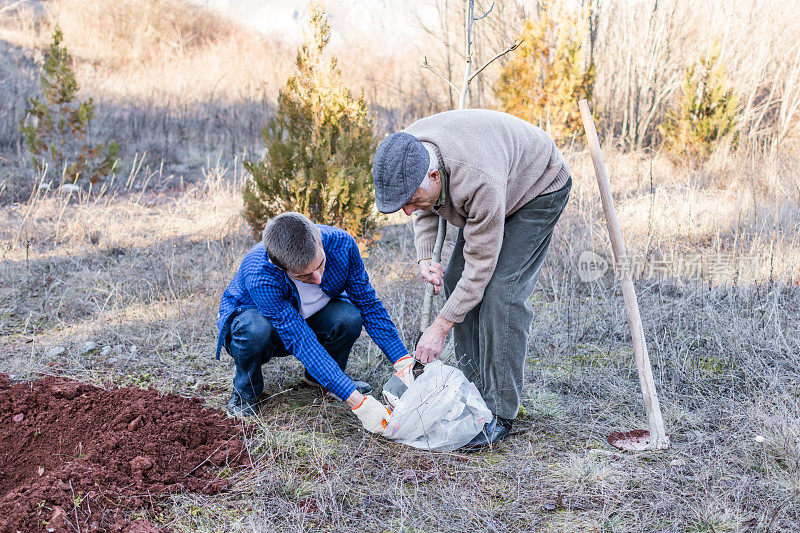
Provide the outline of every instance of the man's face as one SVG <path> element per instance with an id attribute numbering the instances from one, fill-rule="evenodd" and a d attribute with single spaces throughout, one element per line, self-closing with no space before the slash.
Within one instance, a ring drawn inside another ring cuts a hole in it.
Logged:
<path id="1" fill-rule="evenodd" d="M 425 182 L 416 191 L 410 200 L 402 208 L 403 212 L 410 217 L 416 210 L 427 210 L 431 209 L 438 199 L 441 192 L 441 179 L 438 171 L 434 170 L 428 176 L 428 184 L 426 189 Z"/>
<path id="2" fill-rule="evenodd" d="M 307 268 L 299 272 L 293 272 L 287 270 L 287 274 L 292 278 L 298 281 L 306 283 L 319 285 L 321 283 L 326 261 L 326 257 L 323 249 L 319 246 L 316 256 L 308 266 Z"/>

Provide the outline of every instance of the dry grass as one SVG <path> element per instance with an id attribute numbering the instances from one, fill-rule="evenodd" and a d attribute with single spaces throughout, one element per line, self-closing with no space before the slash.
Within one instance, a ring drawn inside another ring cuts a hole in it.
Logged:
<path id="1" fill-rule="evenodd" d="M 703 2 L 688 0 L 641 0 L 633 2 L 580 1 L 553 2 L 552 9 L 572 20 L 591 16 L 593 33 L 585 38 L 584 46 L 596 65 L 596 79 L 593 99 L 600 135 L 627 148 L 638 149 L 656 144 L 659 139 L 657 128 L 680 88 L 685 68 L 717 46 L 730 83 L 739 96 L 742 108 L 740 131 L 743 144 L 751 151 L 796 145 L 800 115 L 800 50 L 796 37 L 800 30 L 800 13 L 794 0 L 710 0 Z M 425 54 L 437 69 L 458 79 L 463 63 L 462 55 L 464 3 L 445 0 L 427 2 L 438 17 L 427 21 L 428 37 L 420 42 L 418 57 Z M 480 64 L 513 42 L 526 20 L 537 18 L 539 1 L 514 0 L 496 4 L 490 16 L 476 24 L 476 64 Z M 495 65 L 484 72 L 471 91 L 471 107 L 492 107 L 498 105 L 491 90 L 501 70 Z M 454 107 L 453 103 L 442 86 L 445 106 Z M 492 2 L 478 3 L 476 9 L 487 9 Z M 506 56 L 497 63 L 501 65 L 511 57 Z"/>
<path id="2" fill-rule="evenodd" d="M 232 492 L 213 498 L 197 495 L 176 496 L 163 522 L 175 531 L 257 530 L 416 531 L 441 530 L 518 531 L 680 531 L 793 530 L 800 519 L 798 366 L 800 293 L 795 284 L 798 263 L 796 200 L 753 206 L 746 181 L 738 191 L 681 185 L 665 160 L 607 152 L 618 208 L 631 254 L 674 249 L 706 254 L 730 249 L 738 233 L 741 253 L 764 252 L 763 243 L 772 242 L 774 284 L 764 264 L 756 279 L 734 285 L 657 277 L 640 280 L 637 286 L 665 418 L 674 446 L 666 453 L 616 454 L 603 442 L 609 431 L 645 424 L 621 297 L 610 277 L 585 285 L 575 275 L 576 256 L 584 249 L 604 249 L 607 243 L 587 154 L 569 154 L 576 184 L 533 301 L 536 308 L 523 412 L 516 435 L 494 451 L 469 456 L 419 452 L 365 435 L 345 408 L 300 385 L 300 364 L 289 359 L 265 366 L 268 396 L 248 447 L 258 466 L 232 474 L 237 481 Z M 231 358 L 213 361 L 218 297 L 252 241 L 239 216 L 241 168 L 209 164 L 199 182 L 169 194 L 152 192 L 166 177 L 137 175 L 121 193 L 68 199 L 52 192 L 2 212 L 2 257 L 0 299 L 2 370 L 23 378 L 54 372 L 99 382 L 137 385 L 201 396 L 221 407 L 231 386 Z M 381 242 L 365 259 L 376 287 L 409 343 L 416 327 L 421 288 L 413 276 L 413 239 L 407 224 L 385 225 Z M 350 371 L 379 387 L 390 372 L 380 353 L 364 336 L 357 345 Z M 695 223 L 679 226 L 676 222 L 690 203 Z M 82 343 L 95 340 L 101 348 L 81 355 Z M 67 348 L 62 356 L 47 355 L 54 346 Z M 643 170 L 653 166 L 653 187 Z M 561 492 L 563 507 L 553 508 Z"/>
<path id="3" fill-rule="evenodd" d="M 65 45 L 76 60 L 77 76 L 87 95 L 113 100 L 130 100 L 179 98 L 182 103 L 193 103 L 222 98 L 233 100 L 273 96 L 292 66 L 293 51 L 214 12 L 176 0 L 150 0 L 143 2 L 121 0 L 116 2 L 59 0 L 46 3 L 44 18 L 33 6 L 21 9 L 17 16 L 4 21 L 0 35 L 6 42 L 29 49 L 43 49 L 49 44 L 54 26 L 62 27 Z"/>
<path id="4" fill-rule="evenodd" d="M 610 254 L 589 156 L 572 146 L 565 148 L 575 179 L 572 197 L 556 233 L 537 293 L 523 406 L 516 434 L 496 449 L 476 455 L 422 453 L 366 435 L 345 408 L 300 385 L 300 363 L 290 358 L 264 366 L 268 396 L 248 445 L 257 467 L 219 473 L 237 480 L 232 491 L 215 497 L 175 495 L 162 522 L 174 531 L 434 531 L 800 531 L 800 363 L 800 241 L 800 185 L 798 144 L 787 136 L 781 149 L 720 150 L 702 170 L 677 166 L 659 153 L 604 151 L 629 255 L 654 265 L 690 257 L 758 260 L 754 271 L 680 278 L 667 271 L 636 280 L 642 315 L 672 449 L 663 453 L 618 454 L 604 442 L 612 430 L 643 427 L 645 420 L 621 294 L 610 273 L 592 284 L 579 281 L 576 259 L 584 249 Z M 0 370 L 24 379 L 55 373 L 103 383 L 126 384 L 200 396 L 220 408 L 231 388 L 232 359 L 213 360 L 218 299 L 252 241 L 241 217 L 242 158 L 259 149 L 258 132 L 294 54 L 258 37 L 231 31 L 197 11 L 170 12 L 180 20 L 148 36 L 149 5 L 172 10 L 167 2 L 119 3 L 114 9 L 140 15 L 142 24 L 98 39 L 79 38 L 70 22 L 72 0 L 58 0 L 51 15 L 63 24 L 85 92 L 98 102 L 97 135 L 117 135 L 127 149 L 118 172 L 105 188 L 68 194 L 39 187 L 58 176 L 30 177 L 14 129 L 35 84 L 34 49 L 48 38 L 48 27 L 23 16 L 0 24 L 0 105 L 12 111 L 0 118 L 0 198 Z M 401 60 L 369 64 L 369 46 L 342 60 L 350 80 L 362 79 L 379 115 L 379 129 L 389 131 L 446 104 L 446 95 Z M 408 345 L 415 335 L 422 289 L 413 272 L 413 237 L 403 217 L 381 228 L 382 239 L 365 260 L 373 282 Z M 758 32 L 777 27 L 778 9 L 746 28 L 727 10 L 721 13 L 734 29 L 727 57 L 741 66 L 736 83 L 762 91 L 759 62 L 744 62 L 747 41 L 764 43 L 760 58 L 779 57 L 790 73 L 783 29 L 761 42 Z M 391 368 L 365 335 L 357 343 L 350 370 L 379 388 Z M 624 112 L 651 82 L 619 78 L 605 86 Z M 635 48 L 630 67 L 641 73 L 664 58 Z M 659 12 L 653 27 L 640 31 L 666 39 L 667 12 Z M 495 25 L 485 44 L 502 43 L 514 24 Z M 85 24 L 99 24 L 109 13 L 91 11 L 101 3 L 86 2 Z M 117 39 L 131 50 L 103 49 L 103 39 Z M 644 12 L 625 12 L 627 24 L 639 25 Z M 757 116 L 766 100 L 755 100 L 752 113 Z M 85 341 L 96 341 L 98 348 L 83 353 Z M 785 15 L 785 29 L 797 21 Z"/>
<path id="5" fill-rule="evenodd" d="M 45 17 L 26 3 L 0 16 L 0 105 L 9 111 L 0 115 L 0 198 L 19 201 L 28 197 L 33 178 L 17 130 L 28 98 L 37 92 L 35 62 L 50 39 L 55 23 L 64 29 L 65 43 L 73 54 L 82 97 L 93 97 L 98 107 L 91 134 L 99 140 L 113 138 L 122 143 L 121 169 L 127 173 L 135 157 L 145 154 L 153 167 L 163 163 L 169 172 L 189 178 L 198 174 L 207 157 L 220 157 L 230 166 L 235 154 L 261 152 L 260 131 L 272 109 L 278 91 L 292 70 L 295 50 L 213 13 L 172 0 L 123 1 L 93 0 L 58 0 L 46 3 Z M 792 0 L 749 0 L 733 3 L 716 0 L 698 6 L 687 0 L 667 2 L 651 1 L 600 5 L 593 53 L 597 64 L 596 113 L 601 131 L 611 142 L 638 149 L 657 140 L 657 125 L 678 89 L 684 68 L 717 43 L 742 104 L 740 149 L 748 159 L 797 148 L 800 93 L 800 51 L 794 38 L 800 29 L 800 18 Z M 372 105 L 379 134 L 395 131 L 419 117 L 451 107 L 453 101 L 442 82 L 417 66 L 423 55 L 428 55 L 433 65 L 457 78 L 462 59 L 457 51 L 462 38 L 460 3 L 436 3 L 441 24 L 429 28 L 429 34 L 408 46 L 406 55 L 386 56 L 371 38 L 348 35 L 347 48 L 335 49 L 347 84 L 357 93 L 363 91 Z M 512 42 L 525 17 L 536 16 L 533 3 L 520 0 L 497 8 L 493 15 L 476 26 L 477 64 Z M 473 87 L 471 106 L 495 106 L 491 88 L 500 70 L 497 65 L 486 70 Z M 408 24 L 421 24 L 409 13 Z M 566 2 L 560 9 L 574 9 Z M 719 179 L 732 179 L 718 172 Z"/>
<path id="6" fill-rule="evenodd" d="M 81 99 L 92 97 L 97 109 L 90 133 L 97 140 L 115 139 L 121 146 L 120 172 L 127 173 L 144 157 L 147 163 L 186 180 L 195 179 L 209 156 L 231 165 L 235 156 L 259 154 L 262 150 L 261 129 L 271 114 L 276 97 L 293 68 L 296 50 L 217 15 L 170 0 L 124 1 L 120 2 L 59 0 L 47 3 L 46 17 L 26 3 L 0 19 L 0 105 L 9 112 L 0 114 L 0 200 L 23 201 L 29 197 L 35 177 L 18 132 L 28 99 L 38 93 L 36 62 L 40 61 L 57 23 L 64 30 L 64 42 L 74 58 Z M 384 59 L 373 54 L 369 42 L 337 52 L 348 84 L 357 95 L 363 91 L 371 101 L 379 131 L 392 131 L 420 116 L 441 110 L 439 83 L 415 68 L 416 57 Z M 58 185 L 60 177 L 51 174 L 47 179 Z"/>
<path id="7" fill-rule="evenodd" d="M 183 3 L 170 0 L 150 0 L 146 2 L 77 2 L 66 0 L 48 3 L 45 19 L 31 7 L 0 21 L 0 80 L 2 105 L 10 111 L 0 117 L 0 182 L 0 197 L 16 202 L 30 195 L 33 173 L 16 129 L 24 118 L 27 99 L 38 92 L 35 65 L 50 40 L 53 26 L 58 25 L 64 30 L 65 43 L 74 58 L 81 98 L 93 97 L 96 111 L 90 134 L 97 139 L 116 139 L 122 147 L 119 169 L 126 174 L 144 158 L 149 164 L 186 179 L 198 176 L 207 158 L 221 157 L 230 165 L 237 154 L 258 152 L 261 148 L 261 128 L 270 114 L 277 91 L 289 73 L 294 51 L 200 8 L 189 8 Z M 46 178 L 58 185 L 59 175 Z"/>

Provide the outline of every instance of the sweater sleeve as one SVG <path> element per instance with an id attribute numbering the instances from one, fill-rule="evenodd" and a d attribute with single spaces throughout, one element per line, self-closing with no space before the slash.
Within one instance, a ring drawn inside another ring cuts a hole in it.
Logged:
<path id="1" fill-rule="evenodd" d="M 433 249 L 435 245 L 438 228 L 439 216 L 430 209 L 425 211 L 418 211 L 413 222 L 414 238 L 415 246 L 418 260 L 431 258 L 433 253 Z"/>
<path id="2" fill-rule="evenodd" d="M 505 207 L 505 195 L 504 185 L 489 175 L 479 172 L 463 182 L 480 184 L 463 207 L 468 215 L 463 231 L 464 243 L 463 253 L 465 265 L 462 275 L 439 314 L 444 318 L 457 323 L 462 322 L 466 314 L 482 300 L 485 290 L 495 270 L 504 235 Z M 476 172 L 473 168 L 469 172 Z"/>

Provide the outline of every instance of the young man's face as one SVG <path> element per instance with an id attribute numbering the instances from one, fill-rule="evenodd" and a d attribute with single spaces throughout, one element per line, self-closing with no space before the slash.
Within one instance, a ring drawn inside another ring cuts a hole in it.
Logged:
<path id="1" fill-rule="evenodd" d="M 326 259 L 324 251 L 321 246 L 317 250 L 317 255 L 308 266 L 307 268 L 299 272 L 293 272 L 287 270 L 287 274 L 294 279 L 301 282 L 312 284 L 320 284 L 323 276 Z"/>
<path id="2" fill-rule="evenodd" d="M 438 171 L 434 170 L 428 175 L 427 184 L 427 188 L 425 181 L 417 190 L 409 201 L 402 207 L 402 211 L 409 216 L 414 212 L 418 210 L 427 210 L 431 209 L 438 199 L 441 192 L 441 179 Z"/>

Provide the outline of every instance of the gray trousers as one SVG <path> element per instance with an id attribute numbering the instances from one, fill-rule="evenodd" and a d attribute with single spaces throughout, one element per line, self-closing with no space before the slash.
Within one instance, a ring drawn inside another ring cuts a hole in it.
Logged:
<path id="1" fill-rule="evenodd" d="M 466 315 L 464 321 L 454 325 L 454 349 L 458 366 L 470 381 L 475 383 L 490 410 L 500 418 L 513 419 L 517 416 L 524 379 L 525 359 L 533 313 L 530 300 L 556 224 L 567 202 L 572 183 L 571 178 L 562 189 L 533 199 L 506 219 L 503 240 L 496 267 L 481 302 Z M 459 231 L 453 252 L 444 277 L 445 296 L 449 297 L 462 274 L 465 264 L 463 249 L 465 243 L 463 231 Z"/>

